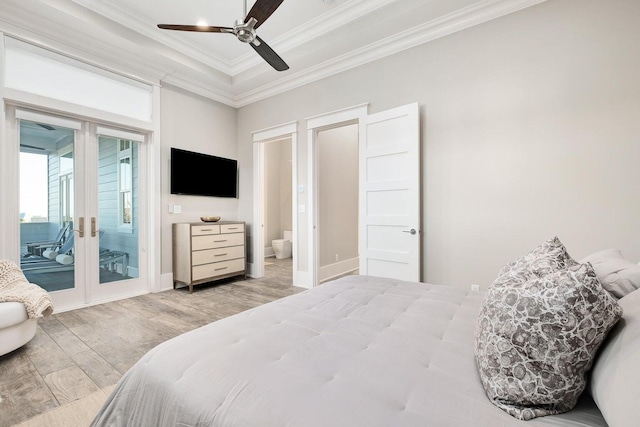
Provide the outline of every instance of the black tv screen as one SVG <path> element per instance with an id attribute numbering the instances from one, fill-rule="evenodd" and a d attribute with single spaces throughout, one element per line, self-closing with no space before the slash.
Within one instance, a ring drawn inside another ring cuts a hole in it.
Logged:
<path id="1" fill-rule="evenodd" d="M 171 194 L 192 195 L 219 197 L 237 198 L 237 186 L 238 182 L 237 161 L 230 159 L 183 150 L 171 147 Z"/>

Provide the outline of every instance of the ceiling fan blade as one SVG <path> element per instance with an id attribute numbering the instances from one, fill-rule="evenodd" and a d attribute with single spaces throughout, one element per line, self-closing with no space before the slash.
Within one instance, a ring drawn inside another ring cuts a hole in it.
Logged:
<path id="1" fill-rule="evenodd" d="M 188 25 L 159 24 L 158 23 L 158 28 L 162 29 L 171 30 L 185 31 L 200 32 L 223 33 L 233 33 L 233 28 L 227 27 L 210 26 Z"/>
<path id="2" fill-rule="evenodd" d="M 251 47 L 268 63 L 275 69 L 278 71 L 284 71 L 289 69 L 289 67 L 275 51 L 266 44 L 263 40 L 256 36 L 255 40 L 250 43 Z"/>
<path id="3" fill-rule="evenodd" d="M 20 144 L 20 147 L 30 148 L 31 149 L 45 151 L 45 148 L 29 145 L 24 144 Z"/>
<path id="4" fill-rule="evenodd" d="M 278 7 L 282 4 L 284 0 L 257 0 L 247 15 L 245 19 L 245 23 L 247 23 L 251 17 L 255 18 L 257 22 L 253 28 L 257 28 L 269 18 Z"/>

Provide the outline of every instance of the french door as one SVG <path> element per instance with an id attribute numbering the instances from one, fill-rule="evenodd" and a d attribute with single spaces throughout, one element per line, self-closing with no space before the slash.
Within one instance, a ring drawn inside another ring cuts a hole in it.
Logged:
<path id="1" fill-rule="evenodd" d="M 122 129 L 100 126 L 95 123 L 19 109 L 8 112 L 14 113 L 18 129 L 20 184 L 20 265 L 27 279 L 48 291 L 58 312 L 142 293 L 148 290 L 148 275 L 145 257 L 140 256 L 145 247 L 146 233 L 140 221 L 146 216 L 145 192 L 146 148 L 144 135 Z"/>

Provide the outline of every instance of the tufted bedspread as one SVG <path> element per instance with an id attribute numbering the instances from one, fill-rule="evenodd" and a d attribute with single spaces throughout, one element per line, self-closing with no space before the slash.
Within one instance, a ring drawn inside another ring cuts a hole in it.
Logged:
<path id="1" fill-rule="evenodd" d="M 473 343 L 475 324 L 483 295 L 456 288 L 362 276 L 349 276 L 302 293 L 285 298 L 210 324 L 172 339 L 151 350 L 123 377 L 93 422 L 93 426 L 306 426 L 492 426 L 606 426 L 600 413 L 588 396 L 582 399 L 574 410 L 566 414 L 544 417 L 525 422 L 514 419 L 490 403 L 482 388 L 475 365 Z"/>

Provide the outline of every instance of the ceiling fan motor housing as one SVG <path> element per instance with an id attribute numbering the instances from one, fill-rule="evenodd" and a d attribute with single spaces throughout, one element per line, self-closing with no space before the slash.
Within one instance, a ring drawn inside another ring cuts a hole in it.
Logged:
<path id="1" fill-rule="evenodd" d="M 250 43 L 254 41 L 256 37 L 256 33 L 254 27 L 258 21 L 252 17 L 246 23 L 241 20 L 237 20 L 234 27 L 234 32 L 237 38 L 241 41 L 245 43 Z"/>

